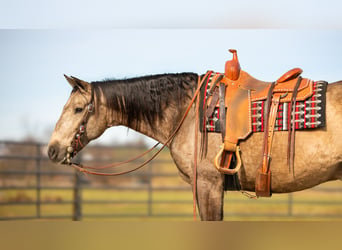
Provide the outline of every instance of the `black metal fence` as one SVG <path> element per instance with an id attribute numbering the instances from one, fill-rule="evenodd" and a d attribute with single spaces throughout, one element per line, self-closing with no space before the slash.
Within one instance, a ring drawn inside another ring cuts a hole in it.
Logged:
<path id="1" fill-rule="evenodd" d="M 73 189 L 76 199 L 80 188 L 79 182 L 75 181 L 73 186 L 42 186 L 41 179 L 45 176 L 65 176 L 63 177 L 73 176 L 75 180 L 79 179 L 75 173 L 70 171 L 57 171 L 44 167 L 47 163 L 47 159 L 43 152 L 46 146 L 40 143 L 28 142 L 22 142 L 0 141 L 0 191 L 2 195 L 0 197 L 0 220 L 17 219 L 54 218 L 67 218 L 80 219 L 77 210 L 79 200 L 75 199 L 70 201 L 44 201 L 41 196 L 42 190 L 64 190 Z M 54 203 L 59 204 L 73 204 L 74 210 L 73 214 L 63 216 L 59 215 L 43 216 L 41 212 L 42 205 Z M 24 215 L 28 213 L 10 213 L 18 206 L 25 206 L 30 211 L 29 215 Z M 32 195 L 28 196 L 25 192 L 28 192 Z M 6 210 L 10 211 L 8 215 Z M 34 212 L 31 211 L 33 206 Z"/>
<path id="2" fill-rule="evenodd" d="M 185 205 L 191 207 L 191 189 L 186 183 L 175 186 L 171 184 L 154 186 L 152 180 L 158 178 L 168 179 L 173 178 L 179 178 L 174 168 L 168 168 L 174 171 L 154 172 L 154 165 L 172 165 L 171 159 L 156 159 L 142 170 L 118 177 L 102 177 L 90 176 L 80 173 L 69 167 L 65 167 L 50 163 L 46 155 L 46 145 L 41 143 L 29 142 L 0 141 L 0 220 L 29 219 L 66 219 L 79 220 L 87 218 L 128 218 L 163 217 L 192 217 L 190 208 L 189 213 L 180 211 L 175 212 L 155 213 L 153 208 L 154 204 L 165 205 Z M 121 151 L 127 151 L 127 147 L 115 147 L 93 146 L 86 149 L 79 156 L 79 161 L 83 158 L 86 163 L 95 163 L 99 164 L 116 161 L 121 161 L 129 152 L 121 154 Z M 190 193 L 189 199 L 165 199 L 157 200 L 152 196 L 157 192 L 165 192 Z M 99 211 L 85 213 L 83 208 L 87 206 L 100 206 L 111 205 L 124 206 L 121 210 L 111 213 Z M 130 192 L 129 197 L 100 199 L 95 195 L 109 192 Z M 42 196 L 42 192 L 67 192 L 67 197 L 52 198 L 47 195 Z M 120 152 L 114 155 L 102 154 L 105 160 L 98 160 L 97 151 Z M 129 146 L 130 151 L 137 152 L 147 149 L 141 146 Z M 55 206 L 54 213 L 41 211 L 44 206 Z M 67 213 L 60 213 L 57 207 L 68 205 Z M 132 212 L 124 210 L 131 210 L 135 205 L 141 208 Z M 85 193 L 96 193 L 89 198 L 85 198 Z M 23 211 L 12 212 L 19 207 L 24 207 Z"/>
<path id="3" fill-rule="evenodd" d="M 34 142 L 22 142 L 0 141 L 0 220 L 47 219 L 85 220 L 96 219 L 149 219 L 162 218 L 188 220 L 192 220 L 192 199 L 191 188 L 181 180 L 167 152 L 164 153 L 143 169 L 120 177 L 99 177 L 80 174 L 68 167 L 52 164 L 46 157 L 46 145 Z M 230 220 L 271 219 L 285 218 L 290 219 L 331 219 L 342 218 L 342 187 L 341 182 L 335 182 L 311 190 L 292 194 L 276 195 L 269 199 L 250 200 L 237 192 L 230 192 L 226 194 L 225 209 L 225 219 Z M 118 147 L 88 146 L 80 156 L 82 161 L 91 165 L 120 161 L 140 152 L 146 148 L 137 146 Z"/>

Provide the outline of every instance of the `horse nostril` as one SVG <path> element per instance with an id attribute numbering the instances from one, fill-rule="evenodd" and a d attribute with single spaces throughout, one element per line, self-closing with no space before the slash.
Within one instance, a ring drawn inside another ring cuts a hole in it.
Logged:
<path id="1" fill-rule="evenodd" d="M 54 160 L 56 159 L 58 155 L 58 151 L 54 146 L 50 146 L 48 149 L 48 155 L 50 159 L 50 160 Z"/>

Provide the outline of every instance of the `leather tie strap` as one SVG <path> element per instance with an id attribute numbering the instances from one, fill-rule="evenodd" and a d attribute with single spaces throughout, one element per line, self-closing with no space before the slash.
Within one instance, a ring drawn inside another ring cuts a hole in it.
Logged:
<path id="1" fill-rule="evenodd" d="M 290 119 L 288 119 L 288 132 L 289 130 L 288 137 L 288 141 L 287 160 L 289 168 L 289 173 L 292 169 L 294 175 L 294 164 L 295 144 L 295 121 L 296 101 L 297 97 L 298 89 L 303 78 L 299 77 L 294 88 L 293 93 L 290 104 L 290 108 L 289 109 L 291 113 L 289 115 Z"/>
<path id="2" fill-rule="evenodd" d="M 271 155 L 271 151 L 273 138 L 274 132 L 275 123 L 281 95 L 279 94 L 275 94 L 272 99 L 272 103 L 269 116 L 268 134 L 267 143 L 267 152 L 264 153 L 268 153 L 263 157 L 267 159 L 267 161 L 265 165 L 263 165 L 263 173 L 267 173 L 269 170 Z"/>
<path id="3" fill-rule="evenodd" d="M 219 105 L 220 125 L 222 137 L 222 140 L 223 142 L 226 134 L 226 113 L 225 102 L 226 86 L 225 84 L 221 82 L 219 86 Z"/>
<path id="4" fill-rule="evenodd" d="M 210 103 L 207 109 L 205 114 L 206 118 L 209 118 L 213 113 L 220 96 L 219 89 L 217 86 L 215 86 L 212 94 L 212 98 Z"/>
<path id="5" fill-rule="evenodd" d="M 273 137 L 274 128 L 271 127 L 275 125 L 275 120 L 280 98 L 280 94 L 272 98 L 273 90 L 275 86 L 275 82 L 273 82 L 270 87 L 267 96 L 266 107 L 264 111 L 264 145 L 263 150 L 262 165 L 258 169 L 256 174 L 255 189 L 256 196 L 268 197 L 271 196 L 271 172 L 269 168 L 270 160 L 271 145 Z"/>
<path id="6" fill-rule="evenodd" d="M 266 101 L 266 106 L 264 110 L 264 139 L 263 146 L 264 144 L 263 151 L 263 155 L 267 152 L 268 148 L 268 140 L 269 122 L 269 118 L 272 102 L 272 96 L 273 90 L 275 86 L 275 82 L 273 82 L 270 87 L 268 93 Z"/>

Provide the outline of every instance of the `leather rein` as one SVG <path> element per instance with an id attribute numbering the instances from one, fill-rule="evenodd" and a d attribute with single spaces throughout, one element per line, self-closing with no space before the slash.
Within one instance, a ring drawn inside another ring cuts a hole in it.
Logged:
<path id="1" fill-rule="evenodd" d="M 71 163 L 71 158 L 75 156 L 84 146 L 83 146 L 88 140 L 86 134 L 86 128 L 89 118 L 94 112 L 94 95 L 92 87 L 91 99 L 88 105 L 85 113 L 78 130 L 71 144 L 67 149 L 65 160 L 68 164 L 80 172 L 94 175 L 105 176 L 116 176 L 125 174 L 130 173 L 137 170 L 141 168 L 153 160 L 167 145 L 176 135 L 183 123 L 196 99 L 199 95 L 200 90 L 203 84 L 206 77 L 203 77 L 201 82 L 201 78 L 199 75 L 198 80 L 198 85 L 193 97 L 188 106 L 182 118 L 173 132 L 168 138 L 159 150 L 141 164 L 134 168 L 126 171 L 114 173 L 107 173 L 95 171 L 93 170 L 100 170 L 110 168 L 112 168 L 126 164 L 140 158 L 150 152 L 154 149 L 160 144 L 159 142 L 151 148 L 145 152 L 131 159 L 124 161 L 104 166 L 92 167 L 87 166 L 80 164 L 75 163 Z M 197 160 L 197 154 L 194 156 L 195 160 L 195 165 Z M 198 175 L 195 171 L 194 176 Z"/>

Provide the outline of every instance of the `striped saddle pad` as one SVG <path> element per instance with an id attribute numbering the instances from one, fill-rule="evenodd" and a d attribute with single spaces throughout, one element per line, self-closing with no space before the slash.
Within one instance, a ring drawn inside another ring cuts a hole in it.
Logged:
<path id="1" fill-rule="evenodd" d="M 296 101 L 295 122 L 295 126 L 296 130 L 307 129 L 320 128 L 325 126 L 325 110 L 327 81 L 318 81 L 314 83 L 314 91 L 311 97 L 304 101 Z M 252 111 L 251 117 L 252 121 L 252 132 L 264 132 L 264 113 L 265 101 L 256 101 L 251 103 Z M 277 114 L 275 129 L 275 131 L 287 131 L 290 117 L 289 108 L 289 103 L 280 103 Z M 212 116 L 205 120 L 205 124 L 200 125 L 203 132 L 203 125 L 205 125 L 207 132 L 214 132 L 221 133 L 219 118 L 219 107 L 216 107 Z"/>

